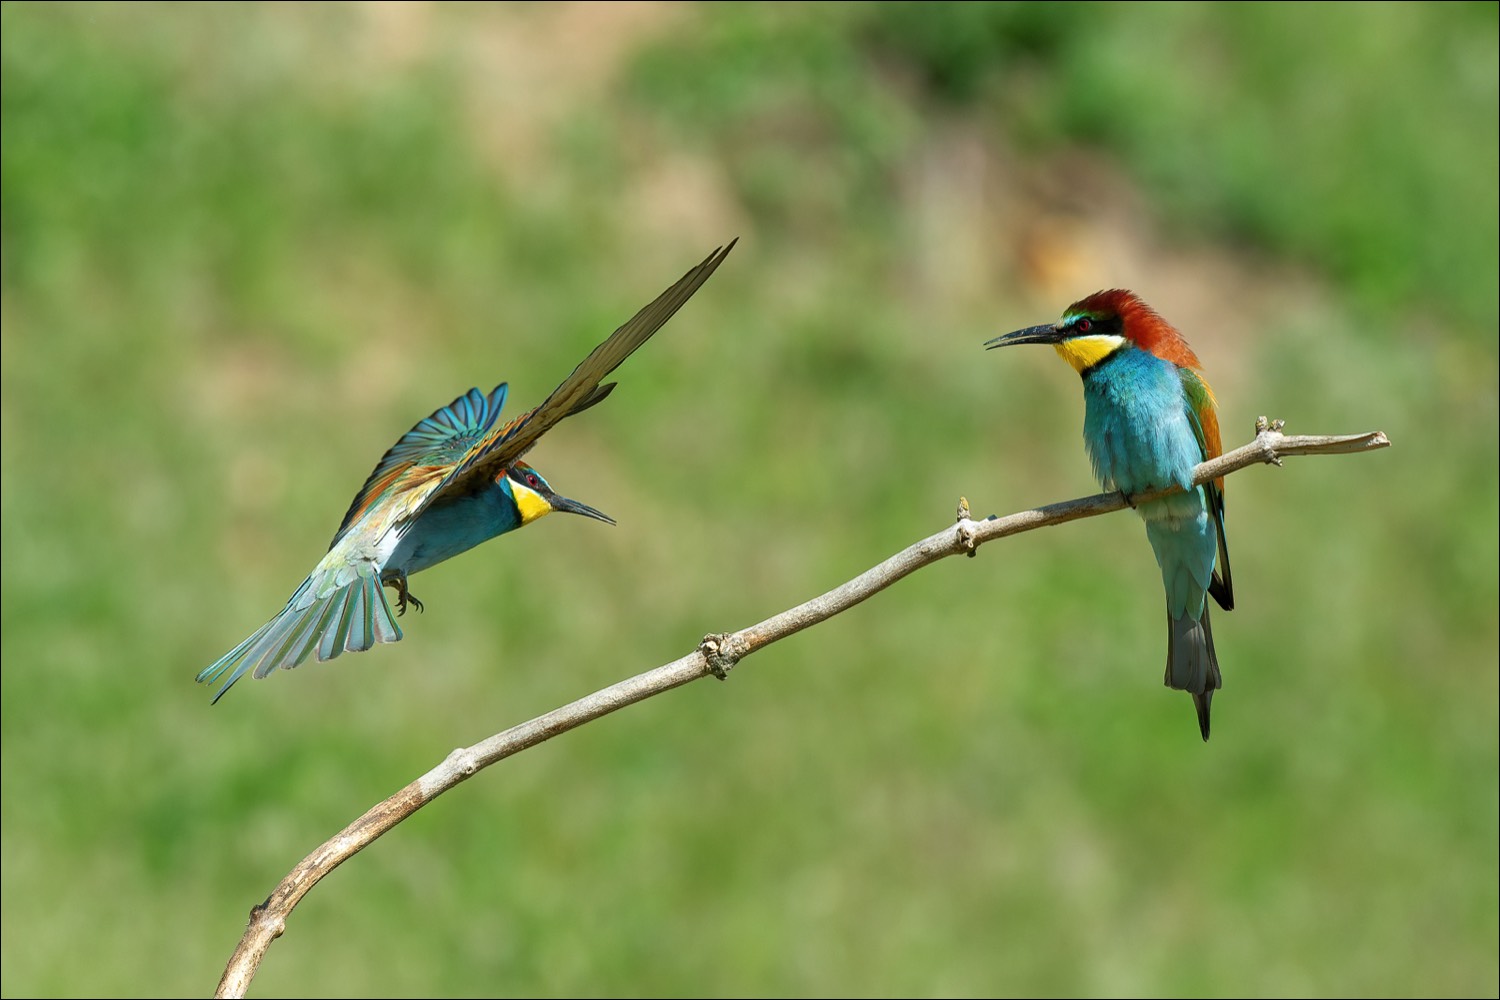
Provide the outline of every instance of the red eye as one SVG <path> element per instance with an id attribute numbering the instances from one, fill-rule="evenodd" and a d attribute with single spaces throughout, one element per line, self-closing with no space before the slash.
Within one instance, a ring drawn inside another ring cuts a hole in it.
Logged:
<path id="1" fill-rule="evenodd" d="M 1078 320 L 1075 325 L 1078 332 L 1081 333 L 1086 333 L 1090 331 L 1092 327 L 1092 322 L 1089 318 L 1085 317 Z"/>
<path id="2" fill-rule="evenodd" d="M 527 485 L 533 488 L 539 487 L 540 481 L 538 476 L 533 473 L 528 473 L 526 477 Z"/>

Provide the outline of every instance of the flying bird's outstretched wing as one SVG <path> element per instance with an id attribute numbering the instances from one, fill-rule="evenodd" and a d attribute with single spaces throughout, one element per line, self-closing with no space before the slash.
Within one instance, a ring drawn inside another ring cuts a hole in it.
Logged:
<path id="1" fill-rule="evenodd" d="M 414 517 L 441 495 L 465 495 L 485 489 L 501 472 L 523 456 L 547 430 L 566 417 L 590 407 L 605 398 L 614 386 L 600 382 L 667 322 L 710 276 L 733 248 L 737 240 L 717 250 L 642 309 L 591 352 L 539 406 L 494 429 L 477 440 L 446 475 L 424 486 L 420 501 L 407 507 L 406 518 Z"/>
<path id="2" fill-rule="evenodd" d="M 507 383 L 501 383 L 487 396 L 477 389 L 472 389 L 418 423 L 385 453 L 351 504 L 330 545 L 335 547 L 355 522 L 388 493 L 403 491 L 415 482 L 418 486 L 452 469 L 469 454 L 475 443 L 490 430 L 498 418 L 507 394 Z"/>

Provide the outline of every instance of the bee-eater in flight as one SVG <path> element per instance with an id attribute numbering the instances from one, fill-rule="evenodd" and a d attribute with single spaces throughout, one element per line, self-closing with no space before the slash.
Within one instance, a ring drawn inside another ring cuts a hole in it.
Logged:
<path id="1" fill-rule="evenodd" d="M 215 696 L 215 703 L 246 671 L 261 679 L 277 668 L 294 668 L 313 654 L 321 661 L 403 638 L 382 587 L 396 589 L 398 616 L 410 605 L 423 608 L 408 589 L 407 577 L 556 510 L 615 523 L 597 509 L 561 496 L 522 457 L 551 426 L 604 400 L 616 384 L 600 382 L 671 318 L 719 266 L 736 241 L 712 253 L 596 347 L 539 406 L 500 425 L 497 421 L 508 390 L 504 382 L 487 395 L 474 388 L 417 424 L 383 456 L 348 509 L 326 555 L 296 591 L 279 614 L 197 676 L 199 683 L 227 678 Z"/>
<path id="2" fill-rule="evenodd" d="M 1209 740 L 1211 698 L 1221 684 L 1205 595 L 1211 595 L 1225 611 L 1233 608 L 1233 591 L 1224 531 L 1223 478 L 1192 488 L 1195 465 L 1222 454 L 1215 396 L 1202 374 L 1200 362 L 1179 332 L 1133 292 L 1117 289 L 1097 292 L 1069 306 L 1059 322 L 1016 331 L 986 342 L 987 349 L 1022 344 L 1048 344 L 1081 375 L 1085 399 L 1084 438 L 1095 476 L 1104 488 L 1132 495 L 1176 486 L 1186 491 L 1133 506 L 1144 521 L 1165 585 L 1169 634 L 1165 684 L 1192 695 L 1203 739 Z"/>

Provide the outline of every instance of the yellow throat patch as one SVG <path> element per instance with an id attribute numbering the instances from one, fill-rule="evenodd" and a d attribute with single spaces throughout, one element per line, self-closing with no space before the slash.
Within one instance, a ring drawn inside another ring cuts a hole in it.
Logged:
<path id="1" fill-rule="evenodd" d="M 1101 334 L 1074 337 L 1053 345 L 1057 353 L 1080 373 L 1107 357 L 1125 343 L 1125 337 L 1117 335 Z"/>
<path id="2" fill-rule="evenodd" d="M 510 484 L 511 491 L 521 517 L 521 522 L 523 526 L 551 512 L 553 508 L 541 495 L 527 487 L 512 480 Z"/>

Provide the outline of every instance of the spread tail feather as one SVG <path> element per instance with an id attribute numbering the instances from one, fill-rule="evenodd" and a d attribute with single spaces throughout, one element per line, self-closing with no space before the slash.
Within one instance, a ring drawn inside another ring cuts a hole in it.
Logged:
<path id="1" fill-rule="evenodd" d="M 1169 646 L 1164 684 L 1175 689 L 1187 691 L 1193 697 L 1203 741 L 1208 741 L 1210 733 L 1210 708 L 1214 692 L 1222 686 L 1222 679 L 1213 644 L 1208 607 L 1205 601 L 1200 619 L 1194 620 L 1186 615 L 1178 619 L 1169 618 Z"/>
<path id="2" fill-rule="evenodd" d="M 247 672 L 260 679 L 279 667 L 287 670 L 299 665 L 315 652 L 319 661 L 333 659 L 345 651 L 365 651 L 377 643 L 396 642 L 403 638 L 377 575 L 371 573 L 354 575 L 341 585 L 318 587 L 328 577 L 315 571 L 292 596 L 283 610 L 248 638 L 197 675 L 198 683 L 211 683 L 229 675 L 213 699 L 215 703 Z"/>

